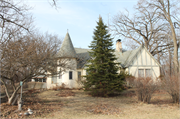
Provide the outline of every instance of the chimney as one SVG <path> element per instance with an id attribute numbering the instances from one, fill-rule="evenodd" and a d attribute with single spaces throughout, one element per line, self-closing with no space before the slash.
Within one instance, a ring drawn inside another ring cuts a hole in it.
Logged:
<path id="1" fill-rule="evenodd" d="M 116 42 L 116 49 L 117 51 L 122 53 L 122 44 L 121 39 L 118 39 Z"/>

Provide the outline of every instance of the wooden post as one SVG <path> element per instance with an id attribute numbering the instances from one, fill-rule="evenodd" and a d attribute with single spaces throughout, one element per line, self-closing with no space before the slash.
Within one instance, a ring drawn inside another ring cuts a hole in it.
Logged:
<path id="1" fill-rule="evenodd" d="M 18 109 L 19 111 L 22 110 L 22 89 L 23 83 L 24 82 L 20 81 L 21 90 L 21 94 L 19 99 L 18 102 Z"/>

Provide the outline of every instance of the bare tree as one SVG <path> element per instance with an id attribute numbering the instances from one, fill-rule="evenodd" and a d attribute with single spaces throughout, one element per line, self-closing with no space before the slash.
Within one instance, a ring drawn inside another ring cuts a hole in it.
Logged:
<path id="1" fill-rule="evenodd" d="M 57 68 L 55 67 L 60 66 L 67 67 L 66 62 L 62 61 L 57 65 L 57 60 L 55 57 L 57 52 L 60 44 L 61 43 L 57 42 L 61 40 L 57 39 L 53 39 L 52 34 L 48 39 L 46 34 L 46 37 L 42 36 L 28 35 L 29 36 L 24 36 L 16 40 L 17 39 L 10 40 L 5 44 L 1 44 L 2 57 L 1 58 L 1 76 L 0 80 L 4 85 L 6 90 L 6 94 L 8 98 L 8 103 L 11 104 L 17 92 L 20 88 L 19 82 L 21 81 L 24 82 L 37 76 L 42 75 L 46 77 L 48 75 L 47 71 L 51 73 L 51 75 L 57 75 Z M 5 82 L 7 81 L 7 80 L 11 82 L 11 84 L 13 87 L 13 94 L 10 96 L 8 89 Z M 17 85 L 14 84 L 19 84 Z"/>
<path id="2" fill-rule="evenodd" d="M 175 22 L 178 26 L 180 23 L 180 19 L 178 9 L 180 9 L 179 4 L 180 6 L 180 2 L 179 0 L 175 1 L 165 0 L 154 0 L 148 1 L 150 0 L 144 0 L 144 1 L 140 3 L 147 6 L 143 6 L 145 7 L 157 9 L 157 13 L 161 18 L 162 20 L 166 21 L 169 26 L 170 32 L 171 30 L 170 38 L 172 39 L 173 43 L 174 51 L 173 58 L 174 68 L 174 72 L 176 72 L 176 75 L 179 70 L 178 57 L 178 50 L 179 42 L 177 36 L 177 35 L 175 28 L 175 24 L 174 26 Z M 167 35 L 169 34 L 164 34 Z"/>
<path id="3" fill-rule="evenodd" d="M 57 51 L 60 46 L 60 40 L 57 35 L 53 35 L 49 34 L 43 35 L 35 34 L 37 31 L 32 30 L 33 25 L 31 16 L 28 12 L 29 8 L 28 6 L 22 3 L 22 1 L 17 1 L 13 2 L 13 0 L 1 0 L 0 3 L 0 81 L 5 87 L 6 94 L 8 98 L 8 103 L 11 104 L 17 93 L 20 87 L 19 80 L 25 82 L 33 77 L 38 77 L 36 76 L 42 75 L 47 76 L 47 71 L 51 73 L 51 75 L 55 75 L 57 72 L 57 61 L 55 57 Z M 9 83 L 10 81 L 13 88 L 13 92 L 11 96 L 6 84 L 7 80 Z M 65 67 L 68 65 L 65 65 L 66 61 L 61 61 L 60 65 Z"/>
<path id="4" fill-rule="evenodd" d="M 57 1 L 59 0 L 50 0 L 51 2 L 50 1 L 51 6 L 57 8 Z"/>
<path id="5" fill-rule="evenodd" d="M 164 39 L 164 36 L 160 35 L 168 30 L 164 29 L 167 27 L 166 23 L 164 22 L 160 19 L 156 9 L 149 9 L 142 6 L 140 5 L 142 4 L 138 3 L 136 9 L 137 12 L 132 16 L 132 19 L 129 15 L 129 13 L 127 10 L 127 14 L 121 13 L 115 16 L 113 20 L 113 24 L 111 28 L 111 30 L 115 32 L 115 36 L 116 35 L 122 36 L 128 40 L 130 39 L 136 42 L 133 43 L 135 44 L 129 44 L 134 46 L 133 47 L 143 44 L 144 44 L 147 49 L 149 50 L 152 55 L 155 55 L 161 52 L 161 53 L 167 50 L 164 49 L 167 49 L 167 46 L 172 47 L 173 47 L 172 43 L 171 42 L 165 43 L 163 39 Z"/>
<path id="6" fill-rule="evenodd" d="M 7 55 L 8 51 L 7 53 L 8 46 L 9 46 L 12 44 L 13 40 L 18 38 L 20 36 L 24 36 L 22 35 L 26 33 L 31 31 L 30 30 L 32 25 L 32 18 L 30 14 L 28 13 L 29 7 L 23 4 L 20 5 L 20 4 L 17 0 L 15 4 L 12 0 L 1 0 L 0 3 L 0 66 L 0 75 L 1 83 L 4 83 L 7 77 L 8 77 L 11 79 L 16 77 L 10 77 L 9 75 L 13 74 L 7 72 L 11 71 L 7 69 L 11 67 L 8 67 L 8 66 L 13 66 L 13 63 L 10 63 L 10 65 L 6 62 L 6 64 L 4 61 L 11 57 Z M 13 89 L 15 89 L 15 87 L 13 84 Z M 6 86 L 6 88 L 6 93 L 8 90 Z M 16 46 L 12 46 L 11 48 L 15 47 Z M 18 47 L 17 44 L 16 47 Z M 12 55 L 14 55 L 13 53 Z M 6 74 L 8 75 L 5 75 Z M 9 98 L 9 95 L 8 96 Z"/>

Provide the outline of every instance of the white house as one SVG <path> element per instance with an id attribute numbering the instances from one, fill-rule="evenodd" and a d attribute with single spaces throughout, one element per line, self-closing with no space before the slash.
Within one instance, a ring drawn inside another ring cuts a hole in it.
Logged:
<path id="1" fill-rule="evenodd" d="M 51 76 L 47 77 L 47 88 L 50 88 L 56 85 L 60 85 L 63 83 L 70 88 L 77 88 L 81 86 L 78 81 L 81 80 L 81 76 L 86 74 L 85 66 L 87 62 L 87 61 L 90 57 L 88 51 L 90 51 L 90 49 L 75 48 L 74 47 L 68 32 L 65 37 L 61 47 L 58 53 L 57 54 L 57 63 L 63 59 L 66 59 L 71 66 L 71 69 L 68 69 L 57 76 Z M 120 67 L 122 68 L 130 74 L 131 74 L 136 77 L 140 77 L 138 76 L 145 77 L 150 76 L 154 78 L 155 79 L 160 76 L 160 65 L 153 56 L 149 53 L 147 49 L 142 45 L 138 48 L 134 50 L 131 50 L 127 51 L 122 49 L 122 45 L 121 40 L 117 40 L 116 45 L 116 51 L 114 52 L 116 57 L 117 57 L 117 62 L 121 63 Z M 62 68 L 63 67 L 59 66 L 57 68 L 57 72 L 61 72 Z"/>

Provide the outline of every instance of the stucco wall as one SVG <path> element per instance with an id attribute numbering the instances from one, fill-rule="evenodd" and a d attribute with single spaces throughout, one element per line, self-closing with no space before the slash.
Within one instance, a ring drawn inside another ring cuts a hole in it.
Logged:
<path id="1" fill-rule="evenodd" d="M 158 64 L 155 60 L 155 59 L 151 57 L 149 53 L 145 51 L 147 50 L 143 49 L 134 57 L 134 59 L 131 63 L 129 67 L 128 67 L 126 71 L 132 75 L 136 77 L 138 77 L 138 69 L 151 69 L 152 73 L 152 78 L 155 79 L 160 76 L 160 68 Z"/>
<path id="2" fill-rule="evenodd" d="M 77 81 L 78 77 L 78 71 L 81 71 L 81 74 L 83 74 L 83 70 L 78 70 L 76 69 L 77 65 L 77 63 L 76 59 L 68 59 L 66 63 L 69 65 L 67 66 L 71 66 L 71 69 L 65 69 L 66 71 L 61 73 L 62 77 L 60 80 L 59 75 L 57 77 L 57 84 L 53 84 L 52 81 L 52 80 L 51 76 L 47 77 L 47 88 L 50 88 L 57 85 L 62 85 L 63 82 L 67 87 L 72 88 L 78 88 L 79 86 Z M 72 71 L 72 79 L 69 79 L 69 71 Z M 57 72 L 61 71 L 60 70 L 60 69 L 63 70 L 64 70 L 63 67 L 57 67 Z"/>

